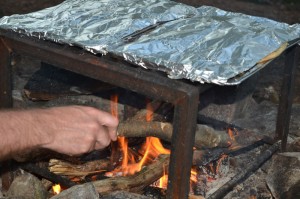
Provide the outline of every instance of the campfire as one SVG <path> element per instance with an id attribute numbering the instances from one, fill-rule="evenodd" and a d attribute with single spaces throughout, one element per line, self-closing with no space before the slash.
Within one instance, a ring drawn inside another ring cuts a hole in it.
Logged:
<path id="1" fill-rule="evenodd" d="M 78 96 L 70 97 L 74 99 L 91 103 L 97 102 L 100 107 L 104 107 L 120 120 L 119 133 L 118 141 L 112 144 L 109 150 L 96 152 L 98 155 L 92 154 L 93 159 L 86 160 L 82 160 L 82 157 L 78 158 L 62 156 L 57 154 L 50 157 L 48 165 L 49 171 L 60 178 L 52 178 L 42 173 L 37 173 L 41 168 L 35 166 L 34 168 L 31 162 L 21 166 L 26 171 L 50 180 L 54 183 L 59 183 L 53 185 L 51 193 L 60 195 L 60 190 L 72 190 L 72 186 L 76 187 L 81 184 L 84 185 L 88 182 L 92 183 L 98 193 L 105 195 L 113 193 L 119 190 L 125 190 L 132 194 L 135 193 L 142 193 L 149 188 L 166 190 L 168 182 L 170 153 L 170 144 L 173 126 L 170 117 L 173 113 L 174 109 L 173 105 L 156 101 L 151 101 L 144 97 L 141 99 L 137 96 L 138 104 L 142 104 L 139 109 L 122 104 L 120 102 L 118 94 L 113 94 L 107 99 L 99 100 L 102 96 L 89 96 L 85 99 Z M 235 156 L 250 154 L 252 150 L 264 150 L 263 143 L 269 142 L 265 136 L 260 136 L 249 130 L 227 124 L 227 128 L 222 129 L 218 129 L 202 124 L 197 124 L 195 140 L 193 151 L 193 165 L 190 176 L 190 198 L 199 198 L 208 196 L 212 198 L 216 198 L 213 193 L 226 187 L 236 185 L 239 180 L 270 157 L 278 148 L 278 144 L 269 149 L 271 153 L 263 154 L 261 160 L 254 160 L 244 171 L 237 174 L 229 171 L 231 166 L 230 160 Z M 25 87 L 29 98 L 35 91 L 28 87 Z M 70 101 L 70 98 L 59 97 L 58 104 L 63 100 Z M 44 97 L 44 94 L 38 95 L 34 94 L 35 99 Z M 125 109 L 130 114 L 126 117 L 124 113 Z M 130 93 L 132 101 L 134 94 Z M 70 180 L 66 184 L 64 180 Z M 115 92 L 114 87 L 111 92 Z M 128 94 L 126 96 L 122 98 L 128 98 Z M 225 184 L 229 180 L 229 185 Z"/>
<path id="2" fill-rule="evenodd" d="M 15 99 L 14 107 L 47 107 L 74 104 L 92 106 L 111 113 L 119 119 L 118 140 L 105 150 L 97 151 L 77 157 L 73 157 L 42 150 L 24 152 L 15 156 L 15 162 L 8 162 L 1 177 L 3 188 L 9 196 L 22 196 L 24 188 L 22 183 L 28 178 L 30 183 L 34 181 L 41 188 L 30 192 L 58 198 L 74 198 L 80 196 L 84 198 L 108 198 L 115 194 L 124 198 L 143 198 L 157 192 L 160 197 L 179 199 L 184 198 L 222 198 L 229 192 L 228 198 L 238 197 L 245 198 L 268 197 L 273 195 L 278 198 L 292 194 L 299 182 L 289 174 L 290 168 L 283 171 L 276 166 L 277 161 L 281 169 L 286 161 L 295 168 L 299 162 L 298 154 L 287 153 L 274 155 L 278 150 L 297 149 L 297 140 L 292 144 L 288 143 L 288 129 L 292 106 L 293 82 L 295 72 L 299 41 L 297 27 L 239 13 L 231 13 L 213 7 L 205 6 L 197 8 L 171 1 L 126 1 L 115 7 L 115 1 L 88 0 L 81 3 L 75 8 L 72 1 L 65 1 L 56 7 L 50 8 L 32 16 L 39 16 L 46 13 L 47 17 L 54 17 L 37 24 L 30 15 L 5 17 L 0 20 L 0 71 L 3 73 L 0 86 L 0 108 L 11 108 Z M 273 105 L 256 103 L 252 97 L 255 88 L 256 74 L 282 55 L 286 58 L 282 90 L 280 96 L 279 109 Z M 38 66 L 18 88 L 13 88 L 11 74 L 11 65 L 18 65 L 18 59 L 26 55 L 42 63 L 42 67 Z M 58 13 L 63 15 L 70 26 L 65 36 L 65 25 L 54 15 Z M 88 35 L 80 35 L 78 29 L 81 21 L 83 27 L 87 26 Z M 283 173 L 293 180 L 292 184 L 285 186 L 286 179 L 280 179 Z M 104 27 L 99 40 L 99 32 L 94 33 L 89 30 L 99 26 Z M 98 13 L 88 17 L 84 14 L 77 17 L 77 13 Z M 69 38 L 70 30 L 76 30 L 73 38 Z M 274 156 L 269 165 L 262 165 Z M 250 179 L 247 184 L 243 184 L 245 179 Z M 56 27 L 53 31 L 49 31 L 49 27 Z M 240 191 L 247 188 L 247 194 Z M 65 13 L 70 8 L 73 12 Z M 270 125 L 270 121 L 278 123 Z M 255 177 L 250 175 L 256 171 Z M 246 27 L 250 24 L 256 26 Z M 15 166 L 17 171 L 13 172 Z"/>

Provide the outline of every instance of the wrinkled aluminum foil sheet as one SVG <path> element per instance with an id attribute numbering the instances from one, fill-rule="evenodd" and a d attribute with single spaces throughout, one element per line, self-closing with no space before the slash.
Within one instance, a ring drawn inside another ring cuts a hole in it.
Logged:
<path id="1" fill-rule="evenodd" d="M 197 8 L 167 0 L 67 0 L 60 5 L 25 15 L 14 15 L 0 19 L 0 28 L 9 29 L 39 38 L 81 47 L 94 53 L 106 54 L 107 52 L 121 56 L 127 61 L 144 67 L 166 72 L 170 78 L 179 79 L 186 79 L 203 83 L 212 83 L 222 85 L 237 85 L 263 67 L 255 64 L 261 59 L 278 48 L 284 43 L 300 37 L 300 24 L 290 25 L 270 20 L 265 18 L 250 16 L 243 14 L 224 11 L 213 7 L 205 6 Z"/>
<path id="2" fill-rule="evenodd" d="M 39 11 L 23 15 L 14 15 L 0 19 L 0 27 L 13 30 L 19 32 L 23 32 L 30 36 L 34 36 L 43 39 L 51 40 L 60 43 L 65 43 L 79 46 L 91 52 L 106 54 L 108 46 L 114 45 L 122 40 L 122 38 L 137 31 L 160 22 L 169 21 L 197 14 L 197 9 L 193 7 L 166 0 L 67 0 L 62 3 L 53 7 Z"/>

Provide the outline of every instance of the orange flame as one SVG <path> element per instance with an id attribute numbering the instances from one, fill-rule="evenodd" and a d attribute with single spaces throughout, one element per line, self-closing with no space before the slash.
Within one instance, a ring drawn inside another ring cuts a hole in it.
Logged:
<path id="1" fill-rule="evenodd" d="M 128 148 L 128 140 L 124 137 L 118 137 L 118 142 L 120 149 L 122 153 L 122 159 L 121 166 L 117 168 L 111 172 L 107 172 L 106 175 L 111 177 L 114 176 L 123 176 L 132 175 L 141 170 L 143 166 L 151 162 L 157 157 L 161 154 L 170 154 L 170 150 L 164 148 L 161 142 L 158 138 L 154 137 L 147 137 L 145 142 L 138 152 L 142 155 L 137 162 L 135 157 L 134 159 L 134 155 Z M 153 185 L 162 188 L 166 188 L 168 181 L 168 177 L 165 166 L 164 168 L 164 175 Z M 111 105 L 112 115 L 117 116 L 117 109 L 118 97 L 119 96 L 115 95 L 111 97 Z M 146 106 L 146 121 L 148 122 L 152 121 L 153 117 L 153 108 L 149 102 L 148 102 Z M 197 172 L 194 168 L 191 172 L 191 181 L 197 181 Z"/>
<path id="2" fill-rule="evenodd" d="M 126 138 L 124 137 L 118 137 L 118 143 L 122 153 L 122 162 L 120 167 L 115 169 L 112 173 L 107 173 L 108 176 L 120 175 L 124 176 L 128 175 L 132 175 L 141 170 L 143 166 L 152 161 L 159 155 L 162 154 L 170 154 L 170 150 L 165 149 L 158 138 L 152 137 L 147 137 L 145 143 L 141 148 L 139 151 L 143 155 L 140 159 L 139 161 L 136 161 L 133 154 L 128 150 L 128 142 Z M 118 99 L 117 96 L 112 96 L 111 99 L 112 100 L 111 105 L 112 114 L 117 116 L 117 103 Z M 146 110 L 147 108 L 146 117 L 146 121 L 151 121 L 153 116 L 153 109 L 150 103 L 147 103 L 147 105 Z"/>
<path id="3" fill-rule="evenodd" d="M 52 186 L 53 193 L 56 195 L 60 193 L 61 191 L 61 186 L 58 184 L 56 184 Z"/>
<path id="4" fill-rule="evenodd" d="M 230 128 L 228 128 L 228 134 L 231 140 L 235 141 L 235 136 L 233 130 Z"/>
<path id="5" fill-rule="evenodd" d="M 110 102 L 111 110 L 111 114 L 116 117 L 118 118 L 118 95 L 112 95 L 111 98 L 111 104 Z"/>
<path id="6" fill-rule="evenodd" d="M 191 180 L 193 182 L 197 182 L 197 172 L 195 168 L 192 168 L 191 173 L 190 181 Z"/>

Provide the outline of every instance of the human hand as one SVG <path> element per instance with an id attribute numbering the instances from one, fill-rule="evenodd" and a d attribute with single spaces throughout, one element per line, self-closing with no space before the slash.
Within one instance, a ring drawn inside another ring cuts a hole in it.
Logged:
<path id="1" fill-rule="evenodd" d="M 117 138 L 116 132 L 118 124 L 118 120 L 110 114 L 91 107 L 81 106 L 68 106 L 66 107 L 58 107 L 41 110 L 37 110 L 36 116 L 39 123 L 39 131 L 44 133 L 43 134 L 41 147 L 50 149 L 68 155 L 78 155 L 107 147 L 113 139 L 114 142 Z"/>

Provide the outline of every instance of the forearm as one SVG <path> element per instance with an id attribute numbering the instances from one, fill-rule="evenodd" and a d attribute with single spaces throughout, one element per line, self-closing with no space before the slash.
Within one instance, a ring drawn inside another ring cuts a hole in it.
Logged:
<path id="1" fill-rule="evenodd" d="M 8 157 L 15 153 L 23 150 L 37 148 L 37 147 L 50 149 L 68 155 L 78 155 L 89 152 L 93 150 L 101 149 L 109 145 L 110 142 L 117 139 L 116 130 L 119 121 L 110 114 L 91 107 L 77 106 L 69 106 L 67 107 L 60 107 L 44 109 L 39 109 L 23 111 L 6 111 L 0 112 L 0 160 Z"/>
<path id="2" fill-rule="evenodd" d="M 34 111 L 4 111 L 0 113 L 0 135 L 1 137 L 0 142 L 0 159 L 7 158 L 15 153 L 28 149 L 39 147 L 43 142 L 42 140 L 43 136 L 37 124 L 39 122 Z"/>

